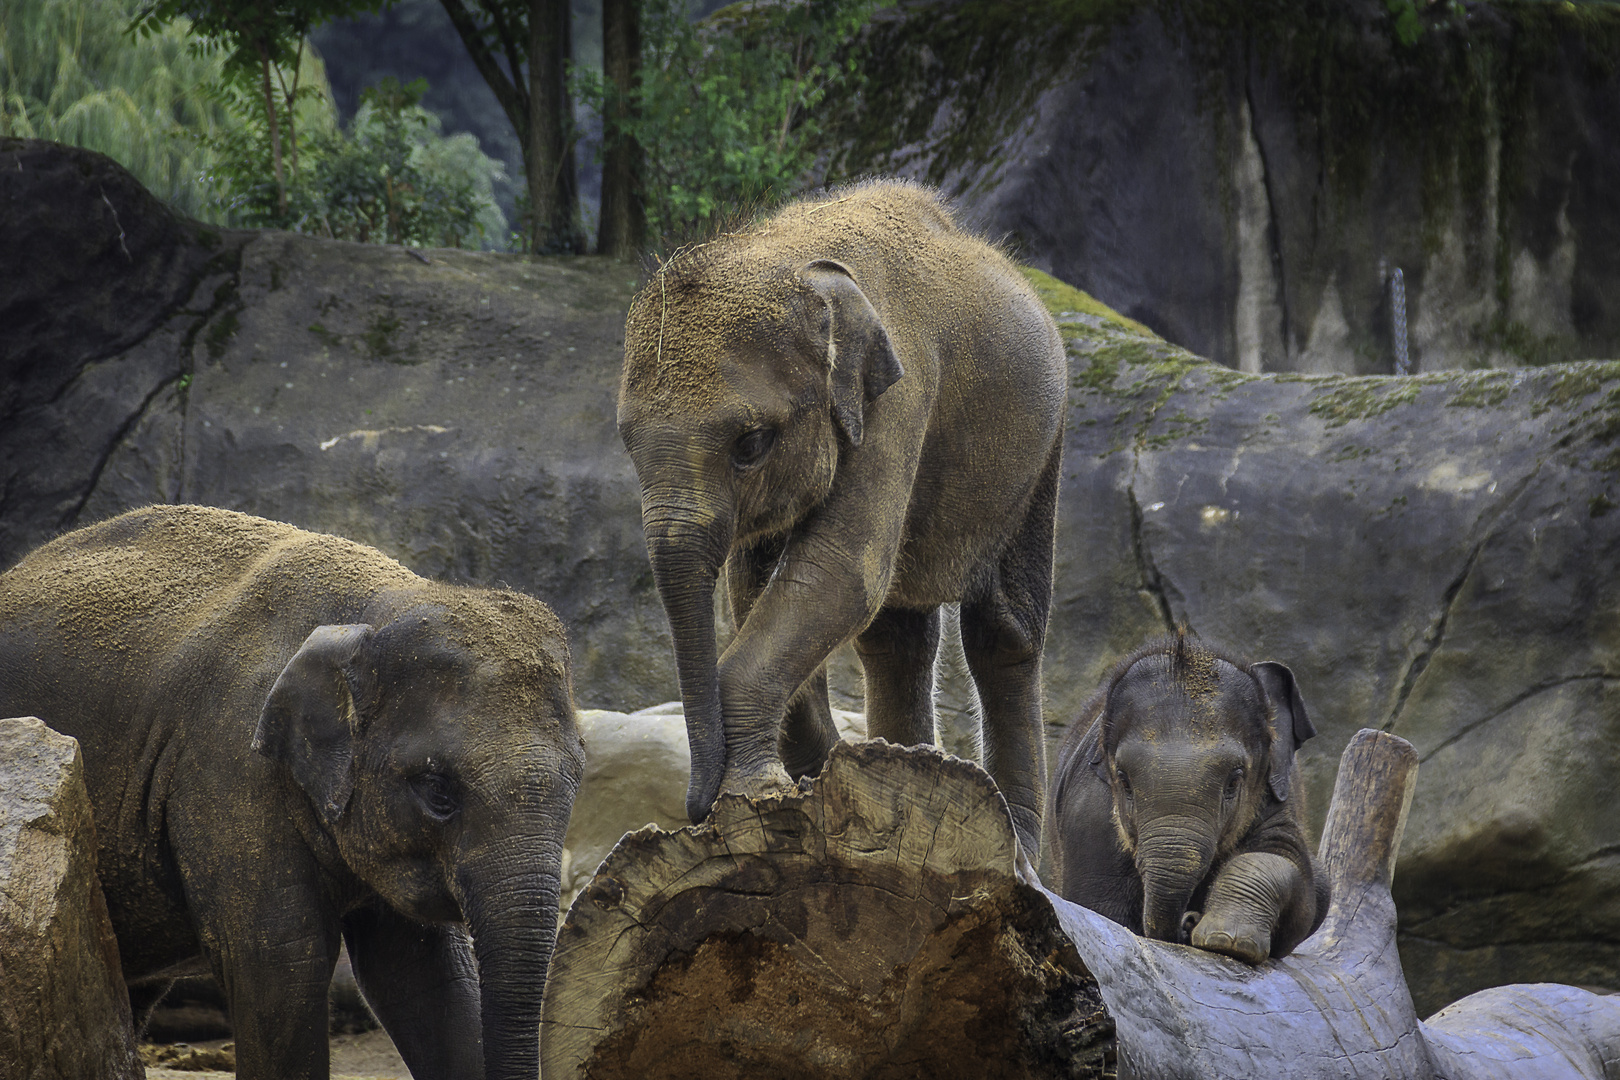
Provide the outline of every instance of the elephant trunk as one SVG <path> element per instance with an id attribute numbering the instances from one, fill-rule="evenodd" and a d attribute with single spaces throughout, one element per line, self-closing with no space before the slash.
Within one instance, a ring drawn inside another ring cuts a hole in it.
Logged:
<path id="1" fill-rule="evenodd" d="M 1194 892 L 1207 874 L 1213 861 L 1214 843 L 1207 823 L 1185 819 L 1161 822 L 1154 830 L 1141 834 L 1134 859 L 1143 885 L 1143 933 L 1149 938 L 1173 942 L 1183 941 L 1182 923 Z"/>
<path id="2" fill-rule="evenodd" d="M 561 832 L 526 843 L 494 845 L 463 860 L 456 877 L 461 904 L 472 938 L 479 974 L 484 1075 L 489 1080 L 535 1080 L 539 1073 L 539 1029 L 543 992 L 555 942 L 560 884 Z"/>
<path id="3" fill-rule="evenodd" d="M 691 772 L 685 808 L 694 825 L 706 818 L 719 792 L 727 762 L 718 671 L 714 608 L 714 592 L 719 570 L 729 551 L 733 532 L 730 517 L 700 513 L 685 499 L 663 505 L 644 496 L 644 531 L 656 585 L 670 624 L 691 755 Z"/>

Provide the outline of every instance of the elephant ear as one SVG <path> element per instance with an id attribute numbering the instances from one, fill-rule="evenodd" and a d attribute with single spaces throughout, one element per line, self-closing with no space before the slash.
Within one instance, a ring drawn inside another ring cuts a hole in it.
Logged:
<path id="1" fill-rule="evenodd" d="M 810 262 L 801 273 L 801 277 L 826 304 L 830 315 L 826 360 L 829 364 L 833 414 L 851 447 L 859 447 L 863 439 L 865 405 L 879 396 L 904 374 L 887 332 L 872 305 L 848 268 L 837 262 L 823 259 Z"/>
<path id="2" fill-rule="evenodd" d="M 1275 739 L 1270 751 L 1271 767 L 1268 782 L 1273 795 L 1280 801 L 1286 801 L 1289 795 L 1294 763 L 1294 753 L 1298 746 L 1316 734 L 1294 676 L 1288 667 L 1278 662 L 1266 661 L 1252 665 L 1250 672 L 1258 683 L 1275 718 Z"/>
<path id="3" fill-rule="evenodd" d="M 267 698 L 252 741 L 254 751 L 284 764 L 329 826 L 343 817 L 353 790 L 352 765 L 355 739 L 363 723 L 362 711 L 373 699 L 376 680 L 371 656 L 374 631 L 371 625 L 322 625 L 312 631 L 278 676 Z"/>

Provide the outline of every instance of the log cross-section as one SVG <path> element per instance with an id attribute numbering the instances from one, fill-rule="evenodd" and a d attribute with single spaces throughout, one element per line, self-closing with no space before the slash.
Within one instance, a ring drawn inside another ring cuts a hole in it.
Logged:
<path id="1" fill-rule="evenodd" d="M 558 936 L 542 1024 L 543 1073 L 548 1080 L 669 1077 L 974 1078 L 1104 1075 L 1112 1033 L 1094 988 L 1040 893 L 1015 876 L 1016 845 L 1005 803 L 989 778 L 974 765 L 933 751 L 870 742 L 840 745 L 807 795 L 761 801 L 724 796 L 706 824 L 669 833 L 650 827 L 624 837 L 573 905 Z"/>

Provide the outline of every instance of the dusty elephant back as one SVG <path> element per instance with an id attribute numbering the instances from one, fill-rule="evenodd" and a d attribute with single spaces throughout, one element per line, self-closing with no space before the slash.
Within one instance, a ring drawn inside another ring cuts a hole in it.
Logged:
<path id="1" fill-rule="evenodd" d="M 158 506 L 137 510 L 59 538 L 35 551 L 0 578 L 0 622 L 12 633 L 33 633 L 59 641 L 67 660 L 86 661 L 93 655 L 138 654 L 169 649 L 204 625 L 244 642 L 254 637 L 259 625 L 274 621 L 278 602 L 287 603 L 290 582 L 262 572 L 268 565 L 290 559 L 301 564 L 296 588 L 313 595 L 337 596 L 401 586 L 420 579 L 381 553 L 349 541 L 226 510 L 194 506 Z M 241 611 L 231 620 L 245 595 L 257 599 L 257 612 Z"/>
<path id="2" fill-rule="evenodd" d="M 1027 355 L 1032 367 L 1049 367 L 1061 386 L 1061 342 L 1043 305 L 1006 254 L 960 227 L 939 193 L 908 181 L 873 181 L 795 202 L 748 228 L 676 252 L 635 299 L 627 317 L 625 392 L 701 409 L 721 381 L 717 343 L 747 337 L 759 327 L 792 320 L 798 269 L 816 259 L 832 259 L 848 267 L 895 339 L 903 361 L 938 357 L 965 343 L 963 329 L 996 335 L 1010 355 Z"/>

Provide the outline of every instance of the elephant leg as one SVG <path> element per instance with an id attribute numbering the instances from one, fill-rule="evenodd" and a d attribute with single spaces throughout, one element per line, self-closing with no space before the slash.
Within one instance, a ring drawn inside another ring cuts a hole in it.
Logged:
<path id="1" fill-rule="evenodd" d="M 799 688 L 789 704 L 781 738 L 781 753 L 783 765 L 790 776 L 796 779 L 819 774 L 832 747 L 841 739 L 831 712 L 825 664 Z"/>
<path id="2" fill-rule="evenodd" d="M 1051 598 L 1056 496 L 1061 446 L 1055 446 L 1034 490 L 1023 521 L 994 566 L 962 602 L 961 625 L 964 651 L 981 703 L 986 767 L 1006 798 L 1020 842 L 1032 863 L 1039 858 L 1045 762 L 1041 696 L 1041 660 Z"/>
<path id="3" fill-rule="evenodd" d="M 941 634 L 941 617 L 938 607 L 928 611 L 885 607 L 854 642 L 864 670 L 867 732 L 871 738 L 883 738 L 896 745 L 933 745 L 938 743 L 934 705 L 934 667 Z"/>
<path id="4" fill-rule="evenodd" d="M 824 664 L 795 693 L 788 704 L 780 739 L 780 753 L 784 769 L 795 779 L 818 774 L 839 736 L 831 712 Z M 781 538 L 771 538 L 734 552 L 727 564 L 727 592 L 735 626 L 742 626 L 780 557 L 784 546 Z"/>
<path id="5" fill-rule="evenodd" d="M 1298 866 L 1283 856 L 1270 853 L 1240 852 L 1222 865 L 1210 887 L 1203 912 L 1191 935 L 1192 946 L 1228 955 L 1255 965 L 1273 954 L 1273 937 L 1284 912 L 1299 902 L 1305 893 L 1312 892 Z M 1297 941 L 1288 943 L 1289 950 Z"/>
<path id="6" fill-rule="evenodd" d="M 367 1002 L 395 1044 L 415 1080 L 440 1080 L 483 1075 L 480 1002 L 477 967 L 469 940 L 458 926 L 416 924 L 390 909 L 370 908 L 353 913 L 344 919 L 343 932 L 358 983 Z"/>
<path id="7" fill-rule="evenodd" d="M 329 987 L 339 952 L 337 925 L 323 926 L 309 914 L 320 909 L 318 899 L 311 897 L 307 908 L 251 911 L 245 925 L 235 925 L 235 933 L 219 933 L 205 924 L 201 927 L 206 951 L 228 1002 L 236 1050 L 236 1075 L 242 1080 L 277 1080 L 287 1077 L 328 1078 Z M 279 893 L 257 906 L 268 909 L 275 901 L 290 902 L 285 893 Z"/>

